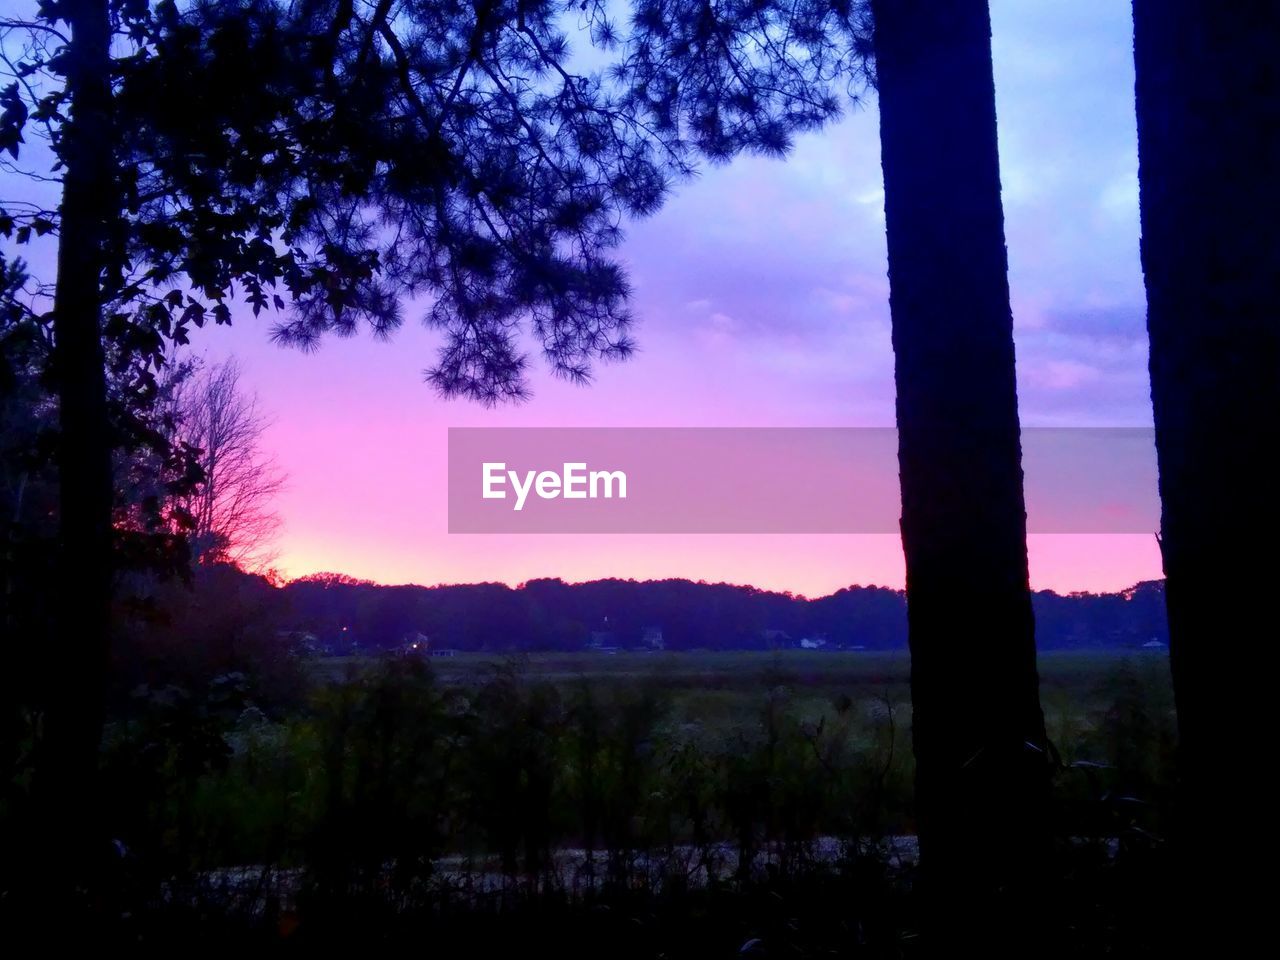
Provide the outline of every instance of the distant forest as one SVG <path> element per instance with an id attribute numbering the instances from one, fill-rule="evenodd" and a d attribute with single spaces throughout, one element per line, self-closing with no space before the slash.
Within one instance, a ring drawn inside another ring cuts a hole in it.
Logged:
<path id="1" fill-rule="evenodd" d="M 556 578 L 533 580 L 514 588 L 498 583 L 437 586 L 386 586 L 325 573 L 295 580 L 276 590 L 260 579 L 227 569 L 205 569 L 200 578 L 215 596 L 229 590 L 251 604 L 269 606 L 277 630 L 313 647 L 316 653 L 345 654 L 402 649 L 416 642 L 431 650 L 573 650 L 586 648 L 747 649 L 812 646 L 828 649 L 906 650 L 907 636 L 905 594 L 888 588 L 852 586 L 816 600 L 744 586 L 673 579 L 654 581 L 607 579 L 572 585 Z M 1163 583 L 1152 580 L 1118 593 L 1060 595 L 1046 590 L 1034 593 L 1038 645 L 1043 649 L 1108 648 L 1139 649 L 1153 641 L 1168 643 Z M 955 623 L 956 643 L 977 643 L 982 636 L 982 623 Z"/>

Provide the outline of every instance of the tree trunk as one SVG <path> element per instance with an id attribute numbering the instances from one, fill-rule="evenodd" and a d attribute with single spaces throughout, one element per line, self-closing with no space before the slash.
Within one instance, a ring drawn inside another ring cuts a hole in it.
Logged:
<path id="1" fill-rule="evenodd" d="M 989 14 L 982 1 L 874 0 L 875 37 L 897 403 L 903 539 L 906 562 L 917 808 L 925 900 L 932 924 L 948 924 L 947 940 L 1009 935 L 1023 922 L 1045 846 L 1049 766 L 1039 694 L 1029 585 L 1014 350 L 999 176 Z"/>
<path id="2" fill-rule="evenodd" d="M 1274 724 L 1261 683 L 1266 671 L 1250 670 L 1251 644 L 1275 632 L 1276 545 L 1280 540 L 1280 515 L 1273 462 L 1280 445 L 1280 71 L 1280 10 L 1271 2 L 1221 4 L 1203 0 L 1134 0 L 1134 16 L 1143 267 L 1147 289 L 1151 384 L 1162 502 L 1162 543 L 1179 735 L 1180 837 L 1185 867 L 1184 887 L 1196 901 L 1182 916 L 1201 916 L 1222 932 L 1239 925 L 1224 918 L 1214 892 L 1231 888 L 1233 899 L 1248 893 L 1223 882 L 1252 874 L 1242 861 L 1275 849 L 1269 824 L 1255 820 L 1246 839 L 1233 833 L 1241 813 L 1260 798 L 1261 733 Z"/>
<path id="3" fill-rule="evenodd" d="M 112 578 L 111 547 L 112 482 L 104 355 L 101 337 L 102 314 L 101 279 L 113 188 L 109 71 L 109 21 L 107 0 L 70 0 L 63 7 L 73 35 L 65 58 L 71 113 L 61 153 L 65 163 L 54 312 L 55 368 L 61 430 L 59 469 L 60 578 L 59 635 L 49 649 L 44 728 L 35 785 L 43 829 L 37 832 L 56 887 L 83 880 L 83 869 L 92 862 L 96 805 L 92 788 L 101 736 L 103 695 L 109 645 L 109 615 Z"/>

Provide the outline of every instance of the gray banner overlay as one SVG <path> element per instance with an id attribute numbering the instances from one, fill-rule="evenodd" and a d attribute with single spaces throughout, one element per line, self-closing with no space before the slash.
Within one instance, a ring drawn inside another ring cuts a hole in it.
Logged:
<path id="1" fill-rule="evenodd" d="M 449 532 L 467 533 L 898 533 L 900 512 L 896 431 L 890 428 L 454 428 L 449 430 Z M 1023 430 L 1022 443 L 1029 533 L 1153 533 L 1160 527 L 1154 442 L 1151 428 L 1032 428 Z"/>

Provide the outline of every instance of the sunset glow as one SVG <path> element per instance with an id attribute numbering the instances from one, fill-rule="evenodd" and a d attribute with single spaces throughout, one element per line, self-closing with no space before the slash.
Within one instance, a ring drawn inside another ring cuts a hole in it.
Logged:
<path id="1" fill-rule="evenodd" d="M 640 352 L 630 362 L 596 369 L 596 382 L 585 389 L 538 375 L 531 402 L 492 410 L 438 399 L 421 380 L 437 340 L 411 320 L 388 344 L 361 338 L 304 354 L 271 345 L 266 322 L 239 315 L 235 326 L 206 331 L 196 346 L 215 359 L 234 353 L 274 423 L 265 440 L 291 481 L 278 504 L 284 523 L 278 569 L 290 577 L 328 569 L 382 582 L 520 581 L 538 576 L 708 579 L 820 595 L 856 582 L 902 586 L 902 554 L 895 536 L 448 535 L 445 438 L 450 426 L 891 426 L 895 412 L 876 107 L 873 101 L 830 131 L 802 138 L 787 163 L 747 157 L 679 186 L 659 216 L 630 226 L 623 250 L 634 285 Z M 1137 166 L 1132 91 L 1131 29 L 1128 4 L 1039 5 L 993 2 L 994 51 L 1012 293 L 1017 335 L 1021 411 L 1024 426 L 1150 425 L 1143 291 L 1138 255 Z M 1030 543 L 1032 585 L 1061 591 L 1116 589 L 1160 576 L 1160 557 L 1152 535 L 1032 536 Z"/>

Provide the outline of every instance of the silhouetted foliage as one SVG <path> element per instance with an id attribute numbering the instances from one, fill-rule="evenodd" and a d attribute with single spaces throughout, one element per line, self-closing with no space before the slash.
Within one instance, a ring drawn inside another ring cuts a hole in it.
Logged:
<path id="1" fill-rule="evenodd" d="M 432 649 L 487 650 L 578 650 L 590 644 L 627 649 L 650 649 L 659 634 L 665 650 L 765 649 L 800 646 L 802 640 L 821 641 L 821 648 L 907 649 L 906 600 L 902 591 L 876 587 L 850 587 L 816 600 L 749 587 L 676 580 L 649 581 L 601 580 L 572 585 L 557 579 L 531 581 L 515 589 L 502 584 L 422 586 L 384 586 L 334 575 L 317 575 L 288 582 L 280 597 L 290 629 L 312 632 L 320 646 L 341 654 L 396 649 L 420 633 Z M 1150 642 L 1167 643 L 1162 584 L 1151 581 L 1119 593 L 1059 595 L 1050 591 L 1037 592 L 1032 599 L 1040 622 L 1039 643 L 1044 650 L 1137 649 Z M 963 655 L 972 656 L 982 648 L 982 637 L 956 634 L 954 641 Z"/>
<path id="2" fill-rule="evenodd" d="M 403 0 L 367 5 L 331 0 L 296 5 L 264 0 L 214 0 L 190 5 L 135 3 L 113 8 L 112 30 L 122 47 L 112 56 L 113 214 L 103 253 L 103 304 L 117 304 L 107 335 L 133 353 L 157 359 L 166 341 L 185 342 L 190 327 L 231 321 L 231 304 L 292 312 L 275 329 L 280 340 L 311 347 L 326 333 L 350 335 L 362 325 L 383 337 L 400 325 L 405 298 L 426 297 L 425 320 L 446 331 L 446 344 L 427 378 L 444 392 L 493 401 L 524 394 L 527 359 L 516 338 L 523 321 L 557 375 L 585 380 L 592 360 L 629 352 L 626 278 L 611 257 L 624 217 L 651 213 L 700 154 L 723 160 L 743 150 L 782 154 L 793 136 L 839 114 L 838 89 L 856 91 L 865 71 L 866 29 L 854 7 L 804 2 L 729 4 L 638 3 L 624 27 L 598 3 L 488 1 L 474 5 Z M 51 5 L 12 65 L 18 79 L 6 95 L 5 146 L 16 159 L 27 135 L 44 136 L 56 155 L 66 102 L 57 8 Z M 0 226 L 20 243 L 57 226 L 56 212 L 11 203 Z M 595 47 L 604 66 L 584 70 L 581 47 Z"/>
<path id="3" fill-rule="evenodd" d="M 112 492 L 123 479 L 112 458 L 138 409 L 149 409 L 159 388 L 157 374 L 172 346 L 185 344 L 192 327 L 231 322 L 233 304 L 283 312 L 276 337 L 310 348 L 325 334 L 350 335 L 363 326 L 383 337 L 400 325 L 404 301 L 425 297 L 425 321 L 446 333 L 440 355 L 425 377 L 443 393 L 492 402 L 525 396 L 527 360 L 518 333 L 526 328 L 556 375 L 586 381 L 594 362 L 630 352 L 625 276 L 613 257 L 623 217 L 654 211 L 671 177 L 687 173 L 698 142 L 722 157 L 733 149 L 780 150 L 788 134 L 831 116 L 834 100 L 800 96 L 805 69 L 831 72 L 830 59 L 799 55 L 780 70 L 773 60 L 791 38 L 786 4 L 776 20 L 763 7 L 732 10 L 761 24 L 754 48 L 745 31 L 729 41 L 718 16 L 706 17 L 684 38 L 651 6 L 621 44 L 602 4 L 494 1 L 481 3 L 213 0 L 193 4 L 64 0 L 40 3 L 32 21 L 0 20 L 5 65 L 12 80 L 0 99 L 0 151 L 28 163 L 30 136 L 45 141 L 28 175 L 39 181 L 42 165 L 63 183 L 58 209 L 24 196 L 0 202 L 0 234 L 17 245 L 57 237 L 57 284 L 6 285 L 3 313 L 42 328 L 57 407 L 59 580 L 83 590 L 83 604 L 58 608 L 57 634 L 75 666 L 48 707 L 44 746 L 48 775 L 38 780 L 49 822 L 73 820 L 68 799 L 89 789 L 101 723 L 102 671 L 110 656 Z M 564 29 L 567 17 L 579 17 L 593 46 L 621 51 L 615 72 L 575 68 Z M 155 538 L 143 554 L 185 532 L 182 516 L 143 527 Z M 185 449 L 159 445 L 159 459 L 184 473 Z M 696 61 L 669 86 L 653 70 Z M 727 55 L 716 73 L 703 48 L 710 42 Z M 125 404 L 112 404 L 112 378 L 128 387 Z M 752 76 L 770 89 L 764 97 L 748 94 Z M 85 846 L 67 835 L 67 858 Z"/>
<path id="4" fill-rule="evenodd" d="M 56 285 L 6 286 L 5 311 L 52 332 L 52 385 L 58 397 L 60 580 L 82 584 L 84 604 L 60 610 L 59 636 L 84 652 L 48 727 L 59 797 L 85 790 L 101 717 L 96 704 L 110 645 L 113 450 L 133 408 L 112 409 L 108 372 L 145 405 L 158 391 L 157 372 L 172 345 L 185 344 L 192 327 L 231 322 L 233 303 L 282 312 L 277 338 L 310 348 L 326 333 L 387 335 L 401 323 L 403 304 L 421 296 L 427 324 L 444 330 L 444 346 L 425 377 L 443 393 L 492 402 L 525 396 L 527 359 L 518 332 L 527 330 L 556 375 L 585 381 L 594 361 L 628 354 L 627 279 L 612 256 L 624 217 L 654 211 L 672 178 L 688 172 L 699 147 L 719 159 L 744 148 L 779 153 L 790 135 L 833 116 L 837 101 L 825 90 L 858 56 L 816 51 L 857 21 L 850 8 L 788 3 L 707 8 L 689 23 L 659 5 L 640 6 L 622 37 L 601 3 L 487 1 L 482 3 L 212 0 L 192 4 L 65 0 L 41 3 L 31 21 L 0 20 L 9 83 L 0 100 L 0 151 L 26 164 L 32 137 L 45 141 L 30 176 L 47 166 L 64 186 L 58 209 L 21 197 L 0 203 L 0 234 L 18 245 L 56 236 L 59 265 Z M 572 18 L 595 49 L 615 53 L 608 68 L 580 68 L 571 58 L 566 30 Z"/>
<path id="5" fill-rule="evenodd" d="M 190 494 L 176 498 L 192 523 L 188 535 L 193 559 L 198 562 L 232 564 L 255 573 L 270 570 L 281 524 L 273 500 L 287 482 L 269 452 L 264 449 L 264 434 L 271 423 L 258 405 L 257 398 L 242 385 L 238 362 L 230 360 L 210 366 L 197 365 L 183 370 L 176 382 L 166 384 L 176 432 L 175 440 L 192 448 L 202 480 Z"/>

